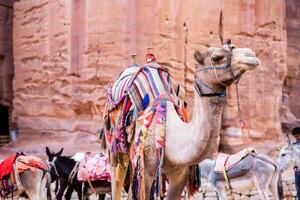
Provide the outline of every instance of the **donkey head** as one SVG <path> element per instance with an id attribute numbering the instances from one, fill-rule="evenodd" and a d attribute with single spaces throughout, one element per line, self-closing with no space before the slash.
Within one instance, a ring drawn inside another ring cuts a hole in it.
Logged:
<path id="1" fill-rule="evenodd" d="M 47 146 L 46 149 L 46 153 L 48 157 L 48 161 L 51 162 L 53 161 L 55 157 L 61 157 L 63 150 L 63 148 L 60 148 L 62 149 L 58 152 L 56 153 L 52 152 L 52 154 Z"/>
<path id="2" fill-rule="evenodd" d="M 300 168 L 300 151 L 298 148 L 291 144 L 286 145 L 288 146 L 283 147 L 280 151 L 278 159 L 276 161 L 281 171 L 285 171 L 288 167 L 293 166 L 294 166 L 294 169 L 298 171 Z"/>
<path id="3" fill-rule="evenodd" d="M 53 181 L 57 180 L 58 176 L 59 176 L 55 165 L 55 162 L 58 157 L 61 157 L 63 151 L 63 147 L 59 152 L 56 153 L 52 152 L 52 154 L 47 146 L 46 148 L 46 153 L 48 157 L 48 162 L 51 168 L 50 171 L 51 178 L 51 182 L 55 182 Z"/>

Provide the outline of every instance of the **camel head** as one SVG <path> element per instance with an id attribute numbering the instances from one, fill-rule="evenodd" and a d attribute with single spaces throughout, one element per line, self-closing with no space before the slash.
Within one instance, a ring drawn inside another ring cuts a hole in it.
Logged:
<path id="1" fill-rule="evenodd" d="M 213 47 L 209 48 L 205 51 L 201 53 L 196 50 L 194 56 L 197 61 L 200 65 L 197 70 L 195 76 L 195 80 L 196 88 L 198 92 L 202 96 L 217 96 L 225 93 L 226 87 L 235 81 L 238 81 L 240 78 L 246 71 L 255 69 L 259 64 L 259 60 L 251 49 L 247 48 L 237 48 L 232 45 L 229 40 L 226 44 L 219 48 Z"/>

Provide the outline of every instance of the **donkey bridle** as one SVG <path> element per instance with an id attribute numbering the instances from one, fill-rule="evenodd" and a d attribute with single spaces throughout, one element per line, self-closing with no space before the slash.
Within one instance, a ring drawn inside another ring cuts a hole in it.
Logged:
<path id="1" fill-rule="evenodd" d="M 201 79 L 200 81 L 196 80 L 195 81 L 195 88 L 199 96 L 204 97 L 222 97 L 226 96 L 226 91 L 224 92 L 218 92 L 212 88 L 207 85 L 209 84 L 204 83 Z M 213 69 L 215 73 L 215 77 L 218 83 L 219 83 L 224 86 L 225 86 L 224 83 L 220 82 L 218 78 L 216 70 L 221 69 L 225 69 L 229 68 L 234 82 L 237 81 L 234 76 L 234 74 L 231 67 L 231 63 L 232 51 L 234 47 L 230 45 L 229 48 L 230 52 L 228 56 L 227 55 L 227 60 L 228 60 L 227 64 L 219 66 L 215 66 L 213 63 L 212 59 L 210 60 L 211 64 L 211 66 L 206 67 L 199 69 L 196 70 L 199 71 L 203 71 Z M 201 86 L 203 86 L 211 91 L 213 92 L 211 93 L 204 93 L 200 91 Z"/>
<path id="2" fill-rule="evenodd" d="M 76 162 L 76 163 L 72 169 L 72 170 L 69 175 L 68 177 L 68 181 L 72 184 L 73 181 L 75 176 L 79 169 L 79 162 Z M 53 166 L 56 176 L 59 177 L 60 177 L 60 176 L 58 172 L 56 167 L 55 162 L 57 158 L 58 157 L 54 157 L 53 160 L 48 162 L 48 163 L 52 169 Z"/>
<path id="3" fill-rule="evenodd" d="M 52 161 L 48 161 L 48 163 L 50 167 L 50 170 L 53 166 L 56 176 L 60 177 L 59 176 L 59 174 L 56 167 L 55 162 L 57 158 L 58 157 L 54 157 Z"/>

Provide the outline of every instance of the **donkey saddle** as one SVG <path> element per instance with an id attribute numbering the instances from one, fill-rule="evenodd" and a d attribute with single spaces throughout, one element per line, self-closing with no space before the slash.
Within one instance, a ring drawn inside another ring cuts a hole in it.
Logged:
<path id="1" fill-rule="evenodd" d="M 220 153 L 217 158 L 215 164 L 213 178 L 217 181 L 228 181 L 229 179 L 238 177 L 243 175 L 247 173 L 251 168 L 251 158 L 252 160 L 250 153 L 254 153 L 254 149 L 250 148 L 249 149 L 245 149 L 237 153 L 238 154 L 231 155 Z"/>

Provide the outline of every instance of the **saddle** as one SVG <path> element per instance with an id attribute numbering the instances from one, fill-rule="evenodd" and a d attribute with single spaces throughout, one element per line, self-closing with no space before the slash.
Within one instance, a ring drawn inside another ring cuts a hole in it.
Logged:
<path id="1" fill-rule="evenodd" d="M 224 170 L 225 169 L 226 171 L 230 170 L 233 166 L 243 159 L 243 158 L 249 154 L 249 153 L 254 152 L 254 149 L 252 148 L 246 148 L 248 149 L 244 149 L 237 153 L 232 155 L 227 154 L 223 153 L 219 153 L 216 159 L 214 170 L 216 172 L 221 172 L 221 174 Z"/>
<path id="2" fill-rule="evenodd" d="M 110 181 L 111 179 L 109 171 L 109 163 L 107 158 L 101 154 L 99 154 L 93 155 L 92 153 L 88 152 L 87 152 L 82 160 L 80 161 L 78 170 L 77 179 L 80 181 L 88 181 L 105 180 Z"/>
<path id="3" fill-rule="evenodd" d="M 217 158 L 215 164 L 213 177 L 214 181 L 229 181 L 229 179 L 238 177 L 243 175 L 247 173 L 251 168 L 251 159 L 249 154 L 255 152 L 253 148 L 249 148 L 241 151 L 233 155 L 223 154 L 225 153 L 220 153 Z"/>
<path id="4" fill-rule="evenodd" d="M 45 171 L 50 168 L 48 166 L 42 159 L 41 159 L 37 157 L 33 156 L 26 156 L 22 155 L 17 158 L 15 163 L 18 173 L 22 173 L 26 170 L 29 170 L 33 172 L 36 172 L 36 169 L 40 169 Z"/>
<path id="5" fill-rule="evenodd" d="M 19 179 L 19 174 L 23 173 L 26 170 L 30 170 L 35 173 L 37 167 L 38 168 L 43 170 L 47 170 L 48 168 L 47 164 L 41 159 L 37 157 L 31 156 L 26 156 L 22 153 L 16 153 L 3 160 L 0 164 L 0 198 L 1 196 L 5 198 L 14 191 L 17 190 L 22 190 L 22 187 L 23 188 Z"/>
<path id="6" fill-rule="evenodd" d="M 147 108 L 152 106 L 156 98 L 162 95 L 166 95 L 173 99 L 174 99 L 175 105 L 179 107 L 183 107 L 184 103 L 181 99 L 184 99 L 184 93 L 180 88 L 178 84 L 176 84 L 166 68 L 153 61 L 142 66 L 132 65 L 122 72 L 112 86 L 108 89 L 106 105 L 104 117 L 105 121 L 105 136 L 108 147 L 112 153 L 128 153 L 128 143 L 130 143 L 134 128 L 134 122 Z"/>

